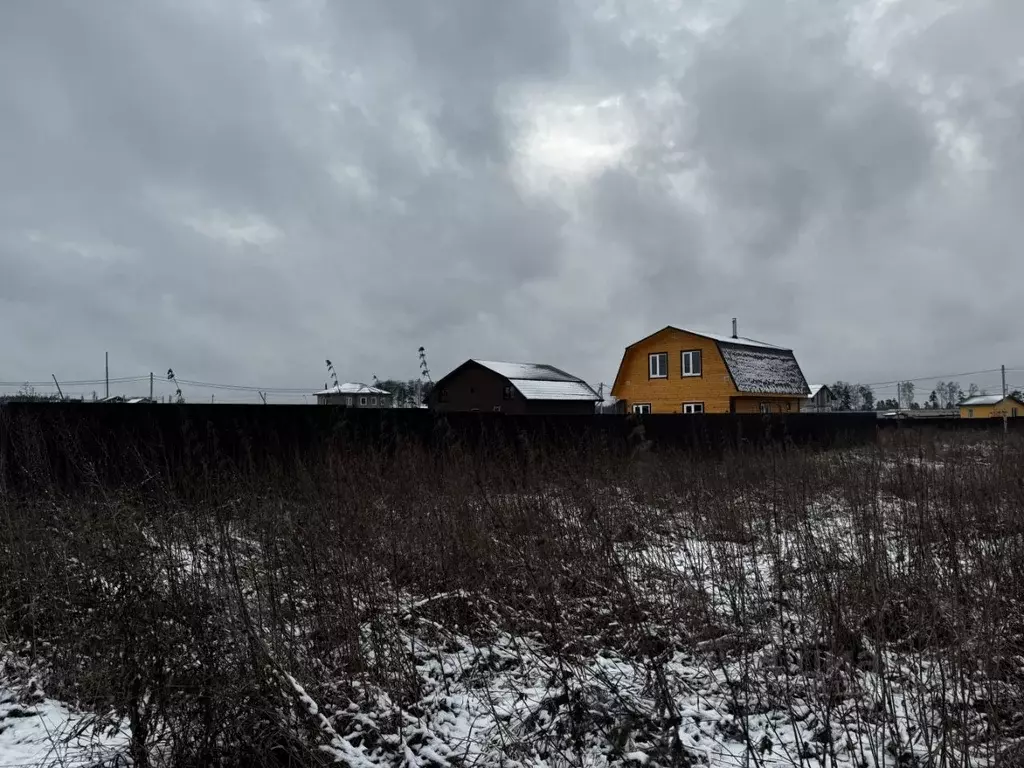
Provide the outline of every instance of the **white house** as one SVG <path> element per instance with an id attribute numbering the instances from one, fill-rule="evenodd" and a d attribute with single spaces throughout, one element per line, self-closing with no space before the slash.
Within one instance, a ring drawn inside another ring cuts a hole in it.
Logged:
<path id="1" fill-rule="evenodd" d="M 392 408 L 392 396 L 390 392 L 366 384 L 346 382 L 315 393 L 318 405 L 341 405 L 356 408 Z"/>

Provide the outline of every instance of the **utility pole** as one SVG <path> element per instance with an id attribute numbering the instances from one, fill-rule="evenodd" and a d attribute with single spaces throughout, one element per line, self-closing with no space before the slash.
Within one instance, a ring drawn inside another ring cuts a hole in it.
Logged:
<path id="1" fill-rule="evenodd" d="M 110 394 L 109 385 L 109 352 L 105 352 L 105 397 L 109 398 Z"/>
<path id="2" fill-rule="evenodd" d="M 54 374 L 52 374 L 53 379 L 55 383 L 58 393 L 62 402 L 65 398 L 59 384 Z"/>
<path id="3" fill-rule="evenodd" d="M 154 391 L 154 375 L 152 371 L 149 376 L 149 397 L 150 401 L 153 401 Z"/>
<path id="4" fill-rule="evenodd" d="M 1001 365 L 1001 370 L 1003 406 L 1003 419 L 1004 437 L 1008 431 L 1008 419 L 1006 399 L 1007 395 L 1006 373 L 1005 364 Z"/>

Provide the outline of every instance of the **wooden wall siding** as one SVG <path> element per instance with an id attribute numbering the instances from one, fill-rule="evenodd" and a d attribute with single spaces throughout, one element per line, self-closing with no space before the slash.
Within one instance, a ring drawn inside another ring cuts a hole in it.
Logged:
<path id="1" fill-rule="evenodd" d="M 492 412 L 495 407 L 500 407 L 502 413 L 516 415 L 594 415 L 596 405 L 591 401 L 571 401 L 565 400 L 549 401 L 527 400 L 513 387 L 511 400 L 504 400 L 504 390 L 509 384 L 507 379 L 488 369 L 474 364 L 467 366 L 441 383 L 442 388 L 435 387 L 430 397 L 430 407 L 439 412 Z M 441 388 L 447 391 L 446 403 L 440 401 Z"/>
<path id="2" fill-rule="evenodd" d="M 1017 418 L 1024 418 L 1024 406 L 1011 399 L 1007 399 L 996 404 L 990 405 L 960 406 L 960 417 L 966 419 L 971 418 L 975 419 L 984 418 L 1014 418 L 1014 409 L 1017 409 Z"/>
<path id="3" fill-rule="evenodd" d="M 764 395 L 766 396 L 742 396 L 734 398 L 735 404 L 735 413 L 741 413 L 748 414 L 761 412 L 761 404 L 766 402 L 771 404 L 771 412 L 775 414 L 799 413 L 803 399 L 799 398 L 774 396 Z M 786 409 L 789 404 L 789 410 Z"/>
<path id="4" fill-rule="evenodd" d="M 467 366 L 441 383 L 441 388 L 435 388 L 431 395 L 431 404 L 437 411 L 492 411 L 495 406 L 500 406 L 505 413 L 524 414 L 527 410 L 527 404 L 519 392 L 513 389 L 511 400 L 504 400 L 504 391 L 509 382 L 496 373 L 474 364 Z M 446 390 L 447 396 L 445 403 L 440 400 L 441 389 Z"/>
<path id="5" fill-rule="evenodd" d="M 730 409 L 730 398 L 738 394 L 714 340 L 671 329 L 667 329 L 629 350 L 623 362 L 619 385 L 612 393 L 616 397 L 627 402 L 627 411 L 633 404 L 651 403 L 652 413 L 681 413 L 683 403 L 703 401 L 706 413 L 728 413 Z M 698 377 L 681 377 L 681 351 L 700 350 L 702 354 L 702 375 Z M 648 355 L 656 352 L 668 352 L 668 379 L 648 379 Z"/>

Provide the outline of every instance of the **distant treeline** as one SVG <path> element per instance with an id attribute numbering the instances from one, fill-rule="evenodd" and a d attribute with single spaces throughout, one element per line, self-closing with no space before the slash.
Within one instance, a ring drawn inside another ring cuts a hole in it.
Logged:
<path id="1" fill-rule="evenodd" d="M 876 400 L 872 386 L 848 382 L 840 380 L 829 386 L 835 399 L 835 409 L 847 411 L 865 411 L 905 409 L 944 410 L 955 408 L 968 398 L 989 393 L 972 382 L 965 390 L 957 381 L 940 381 L 921 403 L 915 398 L 918 394 L 914 381 L 900 382 L 897 387 L 897 398 Z M 1019 398 L 1023 395 L 1019 390 L 1009 393 Z"/>

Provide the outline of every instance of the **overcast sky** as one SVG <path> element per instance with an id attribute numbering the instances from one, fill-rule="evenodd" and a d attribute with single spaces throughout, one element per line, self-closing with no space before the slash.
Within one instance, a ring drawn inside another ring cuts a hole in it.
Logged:
<path id="1" fill-rule="evenodd" d="M 101 378 L 105 350 L 116 378 L 175 369 L 181 379 L 274 387 L 319 388 L 329 357 L 344 380 L 415 376 L 420 345 L 425 345 L 435 378 L 469 357 L 549 362 L 597 383 L 612 381 L 624 346 L 667 324 L 727 333 L 733 315 L 746 335 L 793 347 L 808 379 L 876 381 L 1008 367 L 1024 369 L 1022 315 L 1024 200 L 1024 3 L 1019 0 L 722 0 L 496 1 L 348 0 L 47 0 L 0 5 L 0 381 Z"/>

